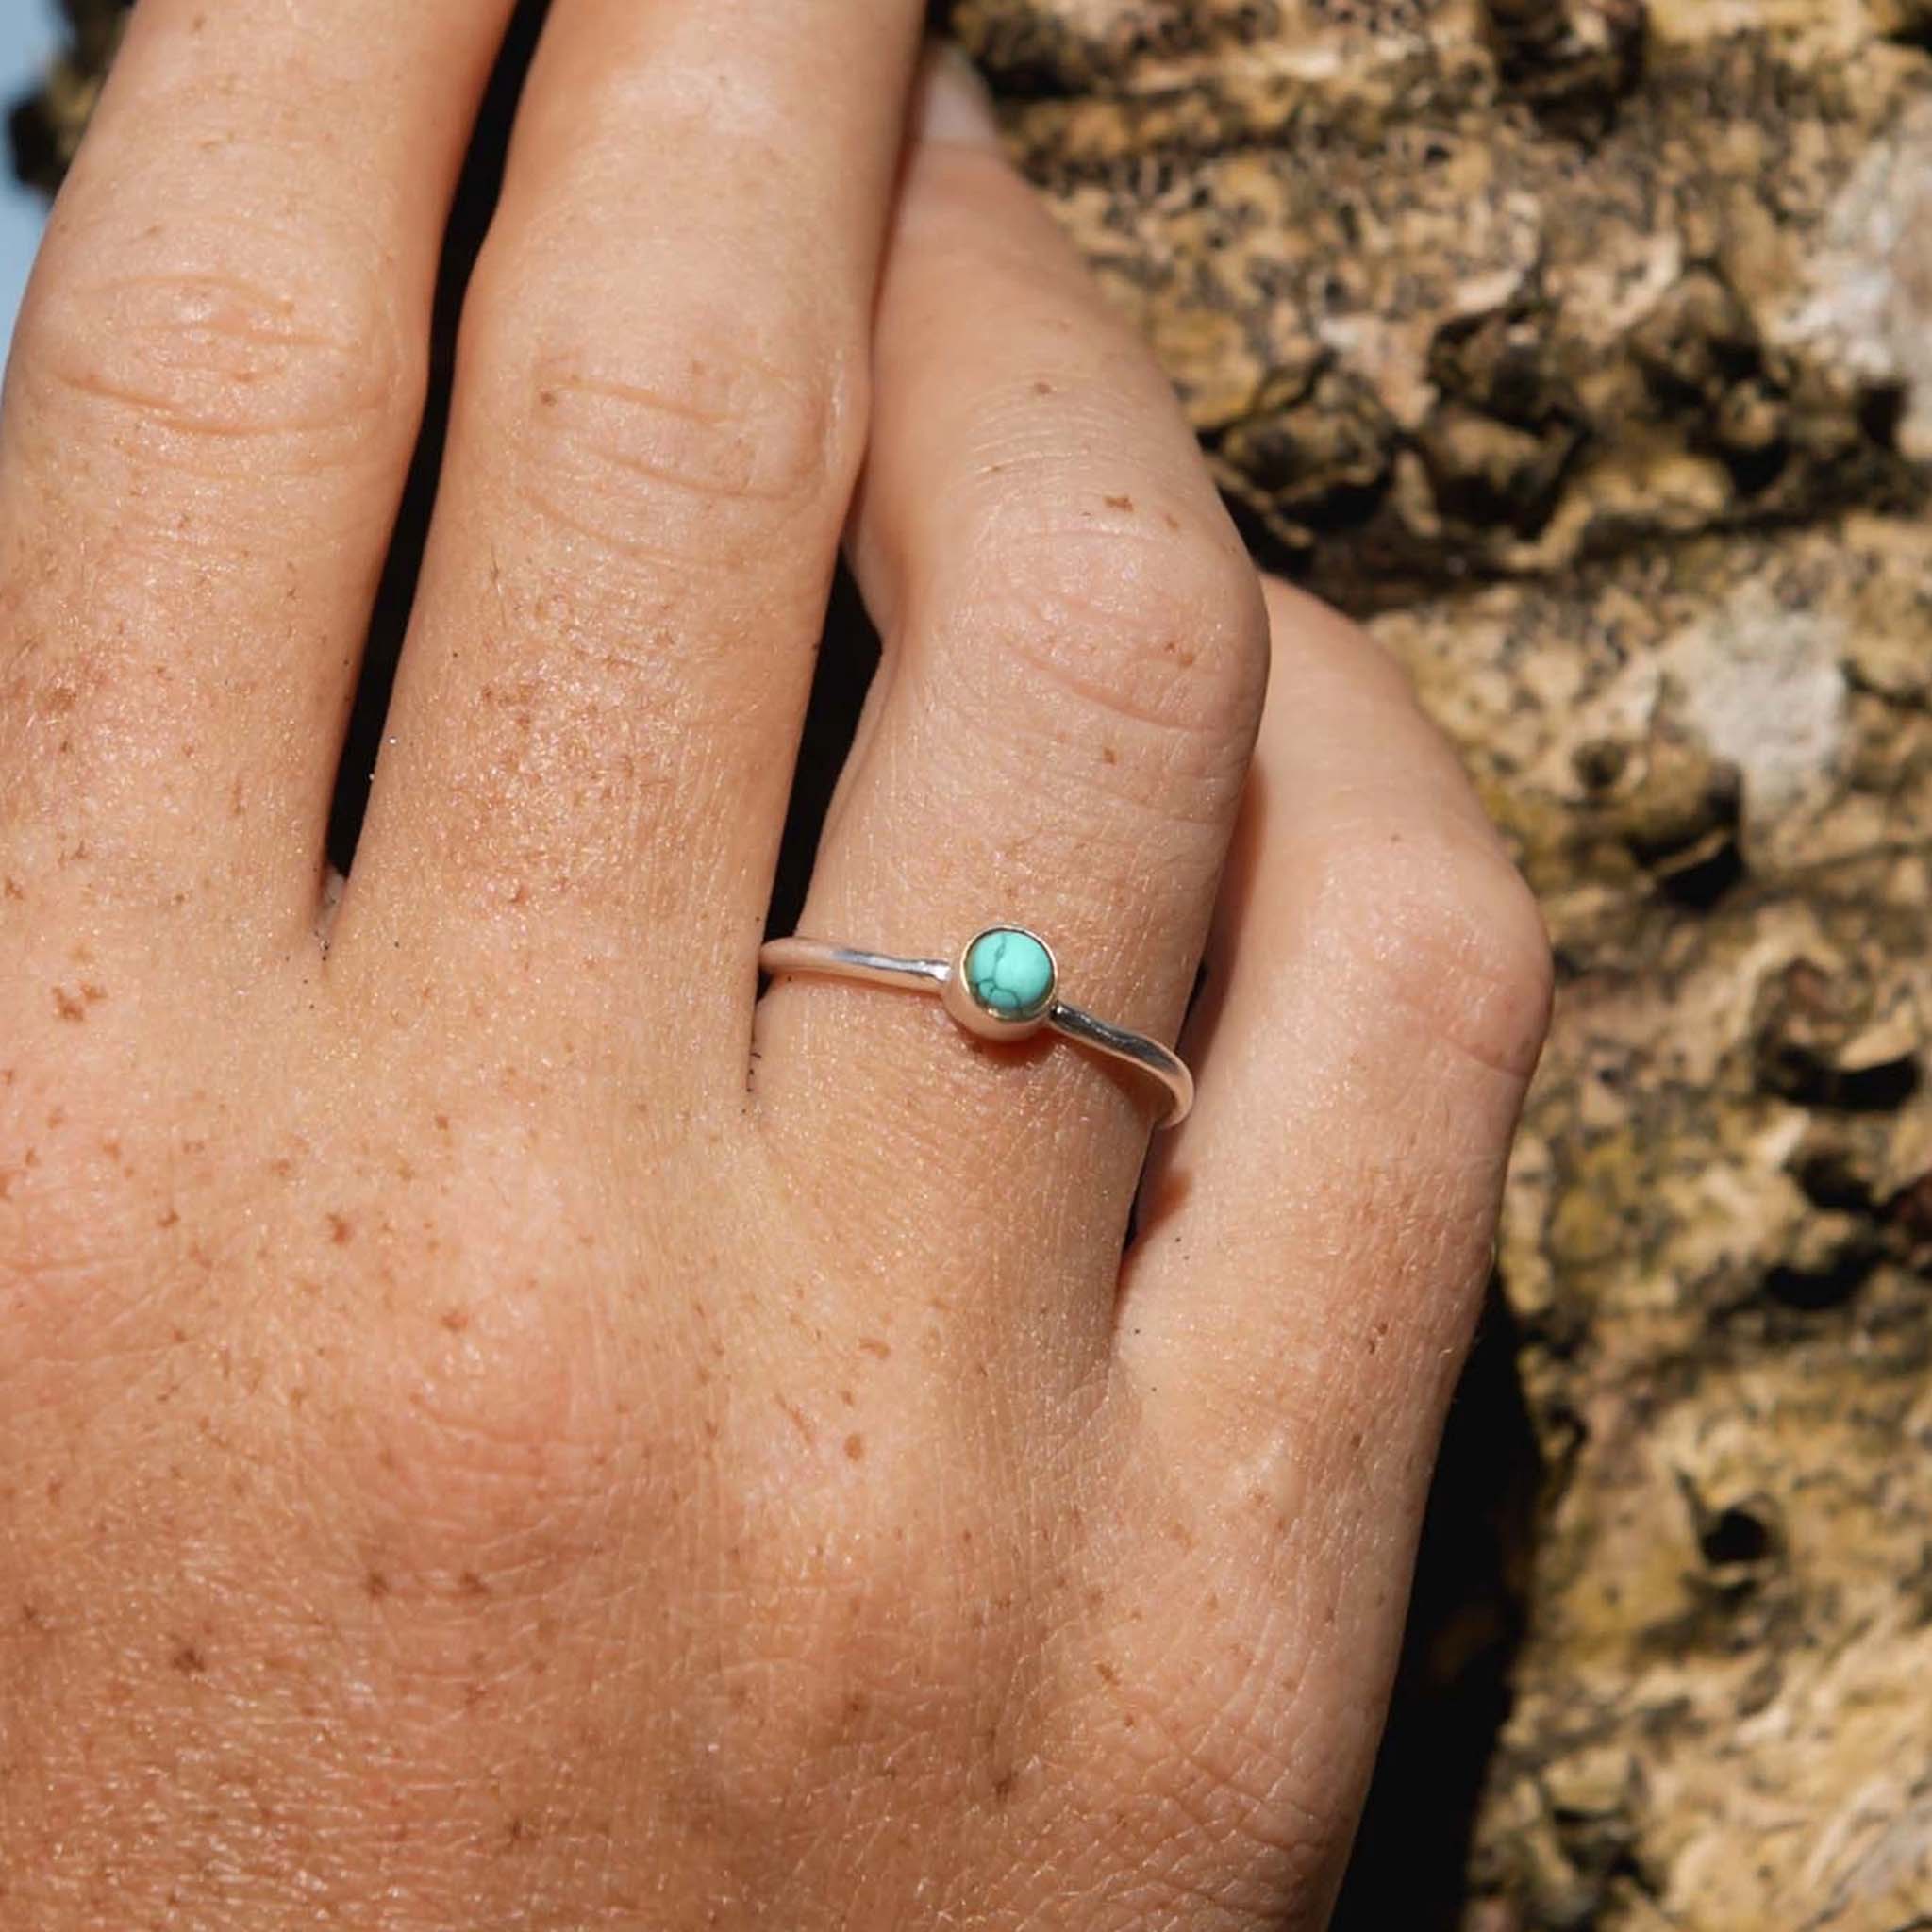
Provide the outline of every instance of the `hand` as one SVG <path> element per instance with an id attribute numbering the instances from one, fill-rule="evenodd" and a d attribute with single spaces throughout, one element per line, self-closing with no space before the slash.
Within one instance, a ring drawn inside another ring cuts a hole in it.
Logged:
<path id="1" fill-rule="evenodd" d="M 1457 770 L 1373 643 L 1285 589 L 1264 599 L 1160 375 L 1001 160 L 970 90 L 941 76 L 903 176 L 899 143 L 921 9 L 900 0 L 557 0 L 526 93 L 501 210 L 471 291 L 435 528 L 355 871 L 330 921 L 323 833 L 359 645 L 418 417 L 439 231 L 507 0 L 256 8 L 145 0 L 52 226 L 16 345 L 0 448 L 0 1922 L 25 1932 L 83 1928 L 1257 1927 L 1322 1921 L 1372 1757 L 1437 1430 L 1486 1270 L 1500 1173 L 1547 997 L 1541 929 Z M 843 531 L 888 654 L 824 834 L 803 930 L 921 954 L 1005 917 L 1048 932 L 1082 1005 L 1171 1039 L 1208 946 L 1193 1119 L 1163 1141 L 1121 1260 L 1158 1095 L 1066 1043 L 978 1047 L 926 999 L 794 976 L 758 999 L 756 957 L 828 576 Z"/>

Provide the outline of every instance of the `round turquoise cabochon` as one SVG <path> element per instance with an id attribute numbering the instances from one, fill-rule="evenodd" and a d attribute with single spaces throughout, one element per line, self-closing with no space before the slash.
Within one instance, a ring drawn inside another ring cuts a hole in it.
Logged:
<path id="1" fill-rule="evenodd" d="M 1050 1005 L 1056 989 L 1053 959 L 1046 946 L 1030 933 L 1019 929 L 1000 927 L 982 932 L 972 943 L 965 956 L 965 978 L 974 999 L 983 1008 L 1007 1020 L 1037 1019 Z"/>

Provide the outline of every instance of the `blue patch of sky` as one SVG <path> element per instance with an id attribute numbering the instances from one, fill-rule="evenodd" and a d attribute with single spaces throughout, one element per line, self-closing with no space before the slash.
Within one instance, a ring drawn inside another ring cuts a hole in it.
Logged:
<path id="1" fill-rule="evenodd" d="M 60 41 L 59 22 L 53 0 L 0 0 L 0 103 L 8 108 L 34 87 Z M 0 353 L 4 353 L 45 215 L 43 198 L 19 187 L 12 179 L 10 167 L 0 167 Z"/>

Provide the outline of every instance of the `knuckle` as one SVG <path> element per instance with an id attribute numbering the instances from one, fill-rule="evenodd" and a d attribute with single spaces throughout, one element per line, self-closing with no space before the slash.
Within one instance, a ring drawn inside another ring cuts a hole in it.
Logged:
<path id="1" fill-rule="evenodd" d="M 395 301 L 353 261 L 333 272 L 324 252 L 286 279 L 238 275 L 222 267 L 129 270 L 109 277 L 46 275 L 22 319 L 19 357 L 30 387 L 92 413 L 132 423 L 143 458 L 167 457 L 171 444 L 201 452 L 209 441 L 286 446 L 291 468 L 354 458 L 371 442 L 412 428 L 426 379 L 426 353 L 397 313 Z"/>
<path id="2" fill-rule="evenodd" d="M 593 1494 L 593 1469 L 609 1446 L 610 1411 L 598 1400 L 599 1339 L 578 1305 L 531 1283 L 510 1284 L 472 1307 L 453 1298 L 434 1318 L 439 1333 L 423 1335 L 415 1348 L 398 1351 L 360 1407 L 381 1439 L 382 1487 L 408 1491 L 415 1519 L 461 1531 L 510 1508 L 549 1518 Z"/>
<path id="3" fill-rule="evenodd" d="M 458 1205 L 422 1228 L 387 1237 L 379 1217 L 348 1201 L 324 1216 L 316 1236 L 329 1254 L 387 1282 L 414 1275 L 409 1304 L 371 1309 L 381 1332 L 343 1360 L 331 1405 L 347 1428 L 337 1447 L 375 1519 L 432 1567 L 473 1568 L 476 1550 L 488 1547 L 509 1568 L 521 1551 L 538 1572 L 558 1549 L 569 1547 L 626 1473 L 640 1435 L 623 1394 L 630 1363 L 609 1281 L 575 1263 L 562 1274 L 543 1256 L 590 1256 L 588 1210 L 568 1177 L 539 1167 L 527 1172 L 521 1201 L 513 1210 L 492 1201 L 494 1190 L 458 1183 Z"/>
<path id="4" fill-rule="evenodd" d="M 724 1558 L 732 1595 L 762 1606 L 758 1619 L 721 1619 L 716 1672 L 698 1715 L 721 1807 L 767 1820 L 794 1797 L 797 1768 L 838 1755 L 865 1774 L 891 1776 L 891 1764 L 936 1777 L 974 1776 L 1018 1748 L 1013 1736 L 989 1736 L 982 1687 L 989 1674 L 1011 1687 L 1024 1683 L 1041 1641 L 1041 1616 L 1027 1591 L 1025 1563 L 1009 1530 L 988 1510 L 957 1501 L 934 1519 L 932 1455 L 885 1433 L 865 1435 L 862 1465 L 836 1440 L 805 1446 L 788 1423 L 774 1430 L 741 1410 L 726 1425 L 718 1520 L 729 1525 Z M 1018 1727 L 1027 1716 L 1017 1689 L 1003 1717 Z"/>
<path id="5" fill-rule="evenodd" d="M 1328 848 L 1318 923 L 1330 929 L 1315 939 L 1357 964 L 1385 1005 L 1460 1058 L 1520 1080 L 1527 1080 L 1539 1057 L 1548 1024 L 1553 982 L 1552 952 L 1540 909 L 1528 886 L 1488 834 L 1463 827 L 1407 824 L 1360 832 Z"/>
<path id="6" fill-rule="evenodd" d="M 978 612 L 1005 647 L 999 656 L 1041 684 L 1049 700 L 1096 711 L 1114 723 L 1167 739 L 1194 740 L 1219 760 L 1231 746 L 1244 758 L 1258 721 L 1268 672 L 1268 631 L 1257 575 L 1231 534 L 1204 523 L 1199 527 L 1150 532 L 1085 528 L 995 532 L 979 552 L 972 589 Z"/>
<path id="7" fill-rule="evenodd" d="M 835 350 L 816 358 L 799 346 L 824 335 L 823 329 L 722 322 L 714 316 L 662 330 L 657 344 L 623 349 L 517 320 L 487 325 L 475 350 L 489 411 L 508 428 L 519 495 L 545 522 L 564 525 L 608 547 L 689 551 L 693 538 L 767 537 L 806 517 L 841 514 L 858 461 L 856 431 L 860 412 L 855 378 Z"/>

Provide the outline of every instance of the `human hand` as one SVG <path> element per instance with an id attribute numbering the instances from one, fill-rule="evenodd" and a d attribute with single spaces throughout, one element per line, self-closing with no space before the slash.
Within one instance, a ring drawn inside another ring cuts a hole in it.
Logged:
<path id="1" fill-rule="evenodd" d="M 1376 648 L 1330 612 L 1255 579 L 1162 379 L 999 158 L 969 92 L 941 78 L 904 180 L 895 174 L 920 8 L 856 0 L 558 0 L 526 94 L 501 212 L 471 291 L 438 515 L 355 872 L 330 920 L 322 841 L 358 650 L 417 421 L 439 230 L 507 0 L 257 8 L 145 0 L 52 227 L 19 335 L 0 439 L 0 1912 L 8 1928 L 1245 1927 L 1321 1923 L 1371 1763 L 1437 1431 L 1485 1274 L 1503 1160 L 1547 998 L 1541 929 L 1455 766 Z M 1068 1045 L 975 1046 L 928 1000 L 797 977 L 758 998 L 756 958 L 828 576 L 845 531 L 888 654 L 824 837 L 804 929 L 918 955 L 1008 917 L 1049 933 L 1082 1005 L 1171 1040 L 1208 944 L 1195 1115 L 1161 1143 L 1122 1261 L 1157 1094 Z"/>

